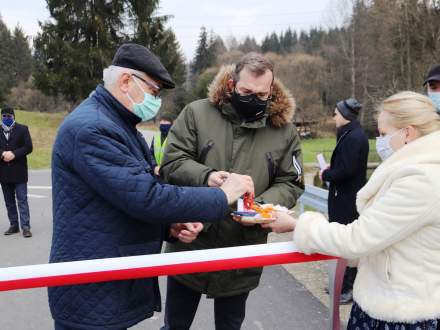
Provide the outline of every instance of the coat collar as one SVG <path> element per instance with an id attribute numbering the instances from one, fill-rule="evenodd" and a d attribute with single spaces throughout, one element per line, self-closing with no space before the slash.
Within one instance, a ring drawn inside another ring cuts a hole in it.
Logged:
<path id="1" fill-rule="evenodd" d="M 136 129 L 136 125 L 142 120 L 125 107 L 106 89 L 101 85 L 99 85 L 92 94 L 91 97 L 95 98 L 99 102 L 104 105 L 105 110 L 116 122 L 120 124 L 122 129 L 123 129 L 132 135 L 140 148 L 143 158 L 145 158 L 150 165 L 152 164 L 152 160 L 150 152 L 147 143 L 141 133 Z"/>
<path id="2" fill-rule="evenodd" d="M 99 101 L 105 105 L 108 110 L 112 111 L 116 114 L 125 122 L 130 126 L 134 127 L 141 122 L 141 119 L 124 106 L 102 85 L 98 85 L 93 96 L 95 96 Z"/>
<path id="3" fill-rule="evenodd" d="M 13 123 L 11 126 L 6 126 L 6 125 L 2 123 L 1 125 L 2 129 L 5 133 L 9 133 L 12 132 L 12 131 L 14 128 L 16 124 L 15 119 Z"/>
<path id="4" fill-rule="evenodd" d="M 339 140 L 345 133 L 353 130 L 357 128 L 361 127 L 359 121 L 355 120 L 341 127 L 337 130 L 337 139 Z"/>
<path id="5" fill-rule="evenodd" d="M 273 85 L 272 98 L 267 110 L 267 116 L 254 122 L 244 123 L 241 124 L 242 127 L 255 128 L 266 126 L 267 122 L 276 127 L 280 127 L 284 126 L 292 121 L 295 111 L 296 106 L 295 101 L 286 87 L 276 78 Z M 235 120 L 239 120 L 238 116 L 230 104 L 231 92 L 228 87 L 228 80 L 232 78 L 232 73 L 235 68 L 235 65 L 228 65 L 221 68 L 211 84 L 208 86 L 208 96 L 211 103 L 230 119 Z M 231 109 L 235 113 L 235 117 L 231 112 Z"/>

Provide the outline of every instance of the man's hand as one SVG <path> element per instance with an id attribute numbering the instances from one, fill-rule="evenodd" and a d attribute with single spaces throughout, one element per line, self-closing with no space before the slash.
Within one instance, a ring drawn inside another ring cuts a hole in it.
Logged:
<path id="1" fill-rule="evenodd" d="M 207 183 L 209 187 L 220 187 L 228 177 L 231 174 L 225 171 L 214 171 L 216 172 L 211 172 L 208 178 L 208 182 Z"/>
<path id="2" fill-rule="evenodd" d="M 195 223 L 178 223 L 171 225 L 170 231 L 170 235 L 180 240 L 181 242 L 186 243 L 190 243 L 194 241 L 197 237 L 204 227 L 202 223 L 198 222 L 193 222 Z"/>
<path id="3" fill-rule="evenodd" d="M 154 169 L 154 174 L 157 176 L 161 175 L 159 174 L 160 168 L 160 167 L 161 166 L 156 166 Z"/>
<path id="4" fill-rule="evenodd" d="M 13 160 L 14 158 L 15 160 L 15 154 L 11 151 L 5 151 L 4 153 L 3 151 L 2 157 L 5 162 L 9 162 Z"/>
<path id="5" fill-rule="evenodd" d="M 261 224 L 261 227 L 266 228 L 268 228 L 272 230 L 272 232 L 278 233 L 282 233 L 289 232 L 294 230 L 297 219 L 296 219 L 285 212 L 276 212 L 276 216 L 277 220 L 276 221 L 264 224 Z"/>
<path id="6" fill-rule="evenodd" d="M 227 199 L 229 205 L 233 204 L 239 198 L 246 193 L 250 193 L 250 194 L 254 195 L 254 184 L 252 179 L 250 176 L 231 173 L 220 187 L 226 195 Z"/>
<path id="7" fill-rule="evenodd" d="M 319 176 L 320 180 L 323 181 L 324 181 L 322 177 L 324 171 L 328 170 L 329 168 L 330 170 L 330 166 L 327 166 L 325 169 L 321 170 L 320 169 Z"/>

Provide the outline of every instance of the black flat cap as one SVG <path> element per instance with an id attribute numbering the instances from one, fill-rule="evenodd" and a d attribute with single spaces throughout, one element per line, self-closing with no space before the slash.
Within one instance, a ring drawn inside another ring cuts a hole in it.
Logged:
<path id="1" fill-rule="evenodd" d="M 440 81 L 440 65 L 436 65 L 430 69 L 424 82 L 424 86 L 425 85 L 430 81 Z"/>
<path id="2" fill-rule="evenodd" d="M 341 101 L 336 104 L 336 106 L 339 111 L 344 118 L 350 121 L 357 119 L 359 112 L 362 108 L 362 106 L 356 99 L 350 98 L 349 99 Z"/>
<path id="3" fill-rule="evenodd" d="M 14 109 L 10 107 L 5 107 L 1 109 L 1 113 L 2 115 L 5 114 L 10 114 L 15 116 Z"/>
<path id="4" fill-rule="evenodd" d="M 158 58 L 147 48 L 138 44 L 130 43 L 120 45 L 112 61 L 112 65 L 128 68 L 140 71 L 145 73 L 152 78 L 156 79 L 162 83 L 163 88 L 170 89 L 174 88 L 175 84 L 170 75 Z"/>

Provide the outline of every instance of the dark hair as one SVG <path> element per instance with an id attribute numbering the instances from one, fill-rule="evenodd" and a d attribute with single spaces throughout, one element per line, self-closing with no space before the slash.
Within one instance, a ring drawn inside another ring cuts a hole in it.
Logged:
<path id="1" fill-rule="evenodd" d="M 7 114 L 16 115 L 14 114 L 14 110 L 13 108 L 9 106 L 6 106 L 1 109 L 1 114 Z"/>
<path id="2" fill-rule="evenodd" d="M 159 121 L 162 120 L 168 121 L 172 123 L 174 122 L 174 116 L 170 114 L 164 113 L 159 116 Z"/>
<path id="3" fill-rule="evenodd" d="M 264 74 L 267 70 L 271 71 L 273 76 L 274 67 L 273 63 L 268 59 L 261 54 L 255 52 L 251 52 L 244 55 L 237 63 L 234 70 L 233 74 L 233 78 L 236 83 L 239 79 L 239 75 L 241 71 L 245 68 L 258 77 Z"/>

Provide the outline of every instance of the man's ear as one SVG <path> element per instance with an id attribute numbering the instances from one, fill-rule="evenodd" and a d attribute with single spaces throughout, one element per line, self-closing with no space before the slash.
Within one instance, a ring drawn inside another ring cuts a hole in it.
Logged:
<path id="1" fill-rule="evenodd" d="M 127 93 L 129 88 L 129 83 L 131 76 L 129 73 L 123 73 L 118 81 L 118 85 L 120 89 L 123 93 Z"/>

